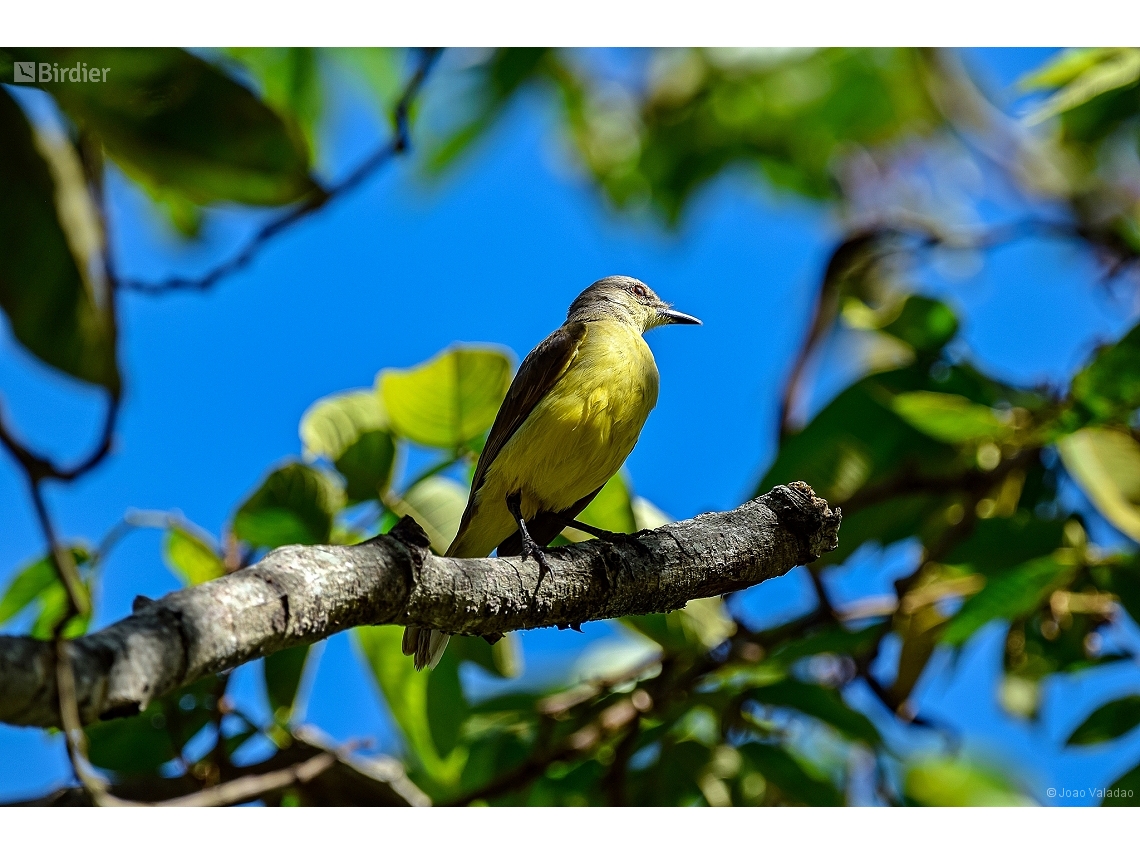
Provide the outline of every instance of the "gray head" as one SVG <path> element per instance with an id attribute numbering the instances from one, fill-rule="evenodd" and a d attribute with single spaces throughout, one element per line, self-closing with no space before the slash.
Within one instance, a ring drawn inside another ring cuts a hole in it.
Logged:
<path id="1" fill-rule="evenodd" d="M 609 276 L 595 282 L 579 295 L 570 306 L 567 321 L 583 321 L 616 320 L 633 325 L 642 333 L 655 327 L 668 324 L 701 324 L 697 318 L 672 309 L 670 305 L 662 300 L 642 281 L 626 276 Z"/>

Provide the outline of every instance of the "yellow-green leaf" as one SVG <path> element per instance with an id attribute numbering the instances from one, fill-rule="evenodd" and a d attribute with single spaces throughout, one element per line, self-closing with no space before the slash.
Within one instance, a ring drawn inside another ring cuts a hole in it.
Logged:
<path id="1" fill-rule="evenodd" d="M 334 514 L 344 505 L 344 494 L 326 473 L 300 463 L 289 463 L 271 472 L 259 488 L 244 502 L 235 515 L 234 530 L 237 536 L 252 545 L 273 548 L 288 544 L 312 544 L 328 542 Z"/>
<path id="2" fill-rule="evenodd" d="M 421 481 L 408 490 L 393 509 L 396 513 L 411 515 L 430 537 L 432 548 L 441 555 L 455 538 L 468 498 L 468 488 L 446 477 L 432 476 Z"/>
<path id="3" fill-rule="evenodd" d="M 377 383 L 392 426 L 396 433 L 422 445 L 452 450 L 477 437 L 489 429 L 505 396 L 511 380 L 511 362 L 501 351 L 484 348 L 456 346 L 420 365 L 407 370 L 389 369 L 379 373 Z"/>
<path id="4" fill-rule="evenodd" d="M 903 790 L 908 800 L 919 805 L 934 806 L 1009 806 L 1032 805 L 1033 801 L 1016 789 L 1012 784 L 997 773 L 965 761 L 942 758 L 933 758 L 916 761 L 906 771 Z"/>
<path id="5" fill-rule="evenodd" d="M 1127 431 L 1103 427 L 1088 427 L 1061 439 L 1057 444 L 1064 465 L 1094 505 L 1112 525 L 1134 540 L 1140 542 L 1140 445 Z"/>
<path id="6" fill-rule="evenodd" d="M 957 443 L 1005 437 L 1011 430 L 1007 423 L 993 408 L 978 404 L 960 395 L 925 391 L 903 392 L 895 396 L 892 402 L 892 409 L 913 427 L 931 437 L 945 443 Z"/>
<path id="7" fill-rule="evenodd" d="M 193 586 L 225 575 L 225 567 L 216 549 L 203 538 L 183 527 L 174 526 L 168 529 L 163 546 L 163 556 L 170 570 L 187 585 Z"/>

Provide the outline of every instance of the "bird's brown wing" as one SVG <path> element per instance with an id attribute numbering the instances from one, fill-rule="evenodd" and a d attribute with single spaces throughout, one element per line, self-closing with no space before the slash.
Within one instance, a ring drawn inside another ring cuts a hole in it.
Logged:
<path id="1" fill-rule="evenodd" d="M 485 479 L 488 469 L 499 453 L 541 400 L 550 390 L 571 362 L 586 334 L 586 325 L 580 322 L 572 322 L 561 326 L 535 347 L 522 363 L 499 410 L 475 469 L 469 501 L 464 512 L 456 540 L 466 530 L 475 506 L 475 498 Z"/>

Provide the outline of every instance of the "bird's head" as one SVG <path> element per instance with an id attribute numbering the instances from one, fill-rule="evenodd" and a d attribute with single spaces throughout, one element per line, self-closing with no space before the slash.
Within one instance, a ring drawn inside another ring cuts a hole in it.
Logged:
<path id="1" fill-rule="evenodd" d="M 675 310 L 667 303 L 662 300 L 642 281 L 626 276 L 609 276 L 593 283 L 576 298 L 569 308 L 568 321 L 594 321 L 611 319 L 627 323 L 635 327 L 641 332 L 666 324 L 702 324 L 699 319 Z"/>

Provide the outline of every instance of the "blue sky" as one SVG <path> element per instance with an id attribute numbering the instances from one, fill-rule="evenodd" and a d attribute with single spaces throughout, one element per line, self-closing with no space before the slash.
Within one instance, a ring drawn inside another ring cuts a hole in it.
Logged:
<path id="1" fill-rule="evenodd" d="M 503 343 L 520 357 L 562 321 L 569 301 L 591 281 L 614 272 L 637 276 L 706 325 L 658 330 L 649 336 L 662 376 L 660 401 L 627 465 L 635 489 L 676 518 L 739 505 L 774 455 L 776 398 L 806 324 L 813 290 L 839 227 L 824 208 L 780 196 L 736 174 L 714 182 L 695 200 L 678 231 L 617 217 L 559 155 L 555 117 L 547 100 L 525 95 L 456 171 L 438 181 L 425 181 L 409 162 L 398 163 L 265 248 L 253 264 L 206 293 L 122 297 L 121 323 L 126 392 L 114 453 L 104 465 L 74 485 L 49 487 L 49 503 L 64 536 L 97 541 L 129 508 L 176 509 L 214 534 L 269 467 L 300 452 L 296 426 L 304 409 L 323 394 L 369 385 L 379 368 L 417 364 L 455 341 Z M 1117 336 L 1135 320 L 1136 308 L 1096 288 L 1092 264 L 1069 246 L 1024 244 L 987 254 L 979 274 L 965 283 L 934 272 L 926 285 L 961 310 L 969 356 L 994 374 L 1018 382 L 1063 381 L 1097 343 Z M 993 689 L 1002 639 L 989 632 L 970 644 L 955 667 L 935 668 L 920 689 L 922 710 L 964 729 L 969 749 L 1010 762 L 1035 785 L 1067 786 L 1084 776 L 1105 785 L 1126 769 L 1103 751 L 1061 752 L 1059 735 L 1086 715 L 1095 693 L 1072 676 L 1067 690 L 1048 693 L 1044 718 L 1033 726 L 1011 720 L 998 709 Z M 79 457 L 97 433 L 99 397 L 32 362 L 0 325 L 0 389 L 21 433 L 58 457 Z M 230 252 L 258 223 L 254 214 L 225 210 L 210 225 L 201 246 L 180 246 L 150 215 L 146 201 L 119 178 L 110 184 L 115 249 L 123 275 L 149 278 L 204 269 Z M 396 750 L 395 736 L 347 636 L 324 645 L 307 718 L 338 738 L 371 736 L 381 750 Z M 160 596 L 178 585 L 161 561 L 159 533 L 146 530 L 127 537 L 105 564 L 98 604 L 100 625 L 127 615 L 134 595 Z M 66 760 L 60 740 L 36 731 L 0 726 L 0 799 L 37 793 L 67 779 Z M 11 461 L 0 457 L 0 581 L 43 550 L 23 484 Z M 385 134 L 376 116 L 351 92 L 335 96 L 328 133 L 331 173 L 343 172 Z M 531 673 L 564 665 L 588 646 L 615 642 L 615 630 L 599 624 L 583 635 L 538 630 L 524 638 Z M 967 59 L 997 92 L 1048 56 L 1050 49 L 968 50 Z M 808 597 L 802 575 L 794 573 L 749 592 L 749 611 L 772 620 Z M 845 354 L 825 356 L 816 407 L 844 381 Z M 258 665 L 238 669 L 234 683 L 239 699 L 258 703 Z M 894 556 L 865 555 L 846 575 L 878 579 Z M 1129 667 L 1095 679 L 1114 687 L 1139 678 Z"/>

